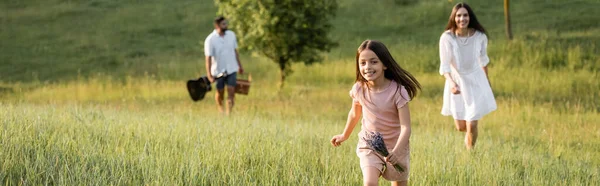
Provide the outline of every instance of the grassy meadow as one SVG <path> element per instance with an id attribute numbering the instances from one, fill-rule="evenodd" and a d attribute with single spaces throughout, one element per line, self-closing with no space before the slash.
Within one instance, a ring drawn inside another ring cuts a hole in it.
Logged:
<path id="1" fill-rule="evenodd" d="M 490 78 L 499 108 L 480 122 L 476 151 L 466 152 L 463 143 L 464 134 L 455 130 L 451 118 L 440 116 L 443 79 L 438 73 L 438 41 L 455 1 L 441 0 L 420 0 L 400 6 L 393 0 L 376 1 L 341 0 L 331 36 L 339 42 L 339 47 L 325 54 L 324 62 L 310 66 L 295 64 L 283 90 L 277 88 L 278 73 L 275 63 L 250 53 L 243 53 L 241 57 L 245 70 L 252 74 L 253 83 L 248 96 L 238 95 L 233 116 L 225 117 L 218 113 L 211 91 L 203 101 L 191 102 L 185 89 L 185 81 L 204 74 L 203 40 L 212 30 L 211 22 L 216 12 L 213 1 L 179 0 L 122 0 L 10 0 L 0 2 L 0 159 L 0 184 L 5 185 L 362 185 L 362 178 L 355 151 L 357 139 L 355 135 L 340 147 L 334 149 L 329 143 L 330 137 L 342 132 L 351 103 L 348 93 L 354 81 L 354 56 L 356 48 L 364 39 L 377 39 L 385 43 L 401 66 L 414 73 L 424 89 L 410 104 L 412 124 L 410 185 L 600 185 L 600 16 L 600 2 L 593 0 L 543 0 L 511 1 L 514 40 L 505 40 L 502 3 L 479 0 L 468 1 L 489 34 Z M 380 185 L 390 184 L 381 179 Z"/>

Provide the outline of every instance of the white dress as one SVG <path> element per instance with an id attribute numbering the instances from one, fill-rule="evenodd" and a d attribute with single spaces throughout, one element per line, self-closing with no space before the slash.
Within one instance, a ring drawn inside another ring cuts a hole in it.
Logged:
<path id="1" fill-rule="evenodd" d="M 441 65 L 440 66 L 440 74 L 450 73 L 452 78 L 458 85 L 460 90 L 460 94 L 451 94 L 451 84 L 450 80 L 446 80 L 443 96 L 443 104 L 441 114 L 447 116 L 452 116 L 457 120 L 465 120 L 470 121 L 479 120 L 485 115 L 497 109 L 496 101 L 486 75 L 482 68 L 486 66 L 490 62 L 486 52 L 487 46 L 487 35 L 476 30 L 475 34 L 469 37 L 458 37 L 450 31 L 446 31 L 441 35 L 439 44 Z"/>

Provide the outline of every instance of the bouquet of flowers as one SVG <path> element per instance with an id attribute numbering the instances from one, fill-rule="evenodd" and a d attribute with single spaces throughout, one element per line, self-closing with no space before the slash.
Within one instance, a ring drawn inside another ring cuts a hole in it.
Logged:
<path id="1" fill-rule="evenodd" d="M 383 139 L 382 135 L 378 132 L 366 132 L 366 137 L 363 137 L 364 142 L 365 141 L 369 148 L 381 155 L 385 157 L 388 157 L 389 153 Z M 393 164 L 394 168 L 399 172 L 404 172 L 404 168 L 398 164 Z"/>

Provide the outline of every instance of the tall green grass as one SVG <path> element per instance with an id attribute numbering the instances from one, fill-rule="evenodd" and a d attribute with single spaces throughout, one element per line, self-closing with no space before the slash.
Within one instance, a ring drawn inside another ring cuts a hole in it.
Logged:
<path id="1" fill-rule="evenodd" d="M 285 98 L 294 104 L 275 100 L 271 103 L 249 104 L 249 99 L 240 98 L 236 115 L 231 117 L 220 117 L 209 103 L 190 104 L 183 100 L 166 103 L 138 103 L 84 104 L 65 103 L 59 104 L 3 103 L 0 115 L 3 130 L 1 139 L 2 181 L 9 184 L 49 184 L 72 185 L 144 184 L 157 185 L 189 184 L 210 185 L 232 184 L 257 185 L 358 185 L 362 181 L 355 151 L 356 135 L 339 148 L 332 148 L 328 142 L 331 136 L 342 131 L 344 120 L 343 114 L 348 110 L 347 104 L 322 105 L 329 108 L 325 110 L 311 100 L 296 98 Z M 417 98 L 411 105 L 413 133 L 411 140 L 411 183 L 417 185 L 447 184 L 454 185 L 598 185 L 600 158 L 598 154 L 600 137 L 597 113 L 582 112 L 574 114 L 554 112 L 547 108 L 533 106 L 513 100 L 499 100 L 499 110 L 482 120 L 476 151 L 469 153 L 463 147 L 463 134 L 454 130 L 450 119 L 439 115 L 438 101 Z M 330 97 L 339 102 L 349 102 L 346 96 Z"/>

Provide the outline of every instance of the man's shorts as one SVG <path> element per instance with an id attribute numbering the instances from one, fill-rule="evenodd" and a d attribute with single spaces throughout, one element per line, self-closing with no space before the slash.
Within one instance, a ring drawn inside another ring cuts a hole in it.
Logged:
<path id="1" fill-rule="evenodd" d="M 219 90 L 221 90 L 225 88 L 225 85 L 227 85 L 231 87 L 235 87 L 237 82 L 237 72 L 234 72 L 234 73 L 226 75 L 222 77 L 216 79 L 216 88 Z"/>

